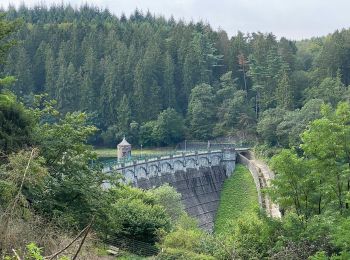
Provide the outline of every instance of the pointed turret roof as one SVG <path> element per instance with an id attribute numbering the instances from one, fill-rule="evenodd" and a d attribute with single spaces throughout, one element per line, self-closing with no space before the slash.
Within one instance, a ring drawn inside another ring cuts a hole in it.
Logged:
<path id="1" fill-rule="evenodd" d="M 130 144 L 126 141 L 125 137 L 124 137 L 121 143 L 118 144 L 118 146 L 130 146 Z"/>

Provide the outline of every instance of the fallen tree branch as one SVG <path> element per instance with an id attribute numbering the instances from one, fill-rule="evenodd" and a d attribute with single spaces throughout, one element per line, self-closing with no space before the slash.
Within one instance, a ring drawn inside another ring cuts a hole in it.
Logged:
<path id="1" fill-rule="evenodd" d="M 1 222 L 2 222 L 2 226 L 0 226 L 0 251 L 4 243 L 5 245 L 8 227 L 8 224 L 11 217 L 18 201 L 21 195 L 21 193 L 27 174 L 29 168 L 32 160 L 35 155 L 36 149 L 37 148 L 33 148 L 32 150 L 27 164 L 22 178 L 20 186 L 16 195 L 13 201 L 13 203 L 8 206 L 4 213 L 0 218 Z M 5 238 L 2 241 L 1 237 Z M 1 220 L 4 218 L 4 221 Z"/>
<path id="2" fill-rule="evenodd" d="M 18 255 L 15 249 L 12 249 L 12 250 L 15 255 L 17 259 L 17 260 L 21 260 L 20 256 Z"/>
<path id="3" fill-rule="evenodd" d="M 46 259 L 50 260 L 54 258 L 63 252 L 67 249 L 77 240 L 78 240 L 81 235 L 86 231 L 90 224 L 89 225 L 84 228 L 84 229 L 80 231 L 78 235 L 68 244 L 63 248 L 57 252 L 51 255 L 44 257 L 44 259 Z"/>
<path id="4" fill-rule="evenodd" d="M 79 246 L 77 251 L 72 260 L 75 260 L 77 257 L 82 247 L 89 232 L 93 223 L 95 216 L 93 216 L 89 224 L 87 229 L 86 230 L 85 234 Z"/>

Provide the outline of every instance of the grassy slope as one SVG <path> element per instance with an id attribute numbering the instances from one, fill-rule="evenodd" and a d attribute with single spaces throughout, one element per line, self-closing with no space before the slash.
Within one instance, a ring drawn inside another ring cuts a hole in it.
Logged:
<path id="1" fill-rule="evenodd" d="M 230 178 L 225 181 L 221 195 L 220 203 L 216 217 L 215 224 L 215 232 L 220 233 L 229 232 L 228 227 L 228 222 L 236 219 L 244 215 L 249 214 L 255 214 L 255 209 L 258 208 L 258 195 L 255 186 L 254 181 L 249 171 L 245 166 L 241 165 L 237 165 L 234 174 Z"/>

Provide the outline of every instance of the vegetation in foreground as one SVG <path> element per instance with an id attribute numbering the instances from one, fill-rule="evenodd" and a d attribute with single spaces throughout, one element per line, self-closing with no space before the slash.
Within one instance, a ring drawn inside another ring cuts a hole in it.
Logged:
<path id="1" fill-rule="evenodd" d="M 240 33 L 229 41 L 223 32 L 215 32 L 201 23 L 196 25 L 145 17 L 137 13 L 129 19 L 102 18 L 100 12 L 87 8 L 75 13 L 69 8 L 58 7 L 28 10 L 24 7 L 17 11 L 12 9 L 5 14 L 12 20 L 19 15 L 31 22 L 22 24 L 14 37 L 25 40 L 6 55 L 13 43 L 8 36 L 19 23 L 0 19 L 0 59 L 1 67 L 0 90 L 0 142 L 1 146 L 0 187 L 0 254 L 15 257 L 13 251 L 34 259 L 56 252 L 95 219 L 90 235 L 106 242 L 116 238 L 136 238 L 159 249 L 158 259 L 305 259 L 318 260 L 350 258 L 349 165 L 350 116 L 349 93 L 349 30 L 338 31 L 327 37 L 296 43 L 283 39 L 277 41 L 273 35 L 259 33 L 246 36 Z M 103 174 L 99 166 L 89 167 L 89 162 L 96 157 L 87 141 L 113 143 L 116 137 L 126 132 L 143 144 L 168 144 L 179 141 L 186 134 L 207 139 L 213 136 L 229 134 L 236 130 L 243 136 L 256 131 L 261 140 L 268 147 L 284 147 L 270 160 L 277 177 L 268 193 L 282 208 L 284 215 L 281 220 L 270 219 L 260 212 L 239 217 L 230 227 L 230 232 L 211 235 L 199 230 L 194 220 L 184 214 L 178 194 L 169 185 L 149 192 L 118 184 L 117 180 Z M 167 37 L 163 39 L 160 32 L 154 42 L 154 28 L 165 28 Z M 164 72 L 156 65 L 164 53 L 167 60 Z M 107 180 L 114 186 L 109 190 L 103 190 L 101 184 Z M 158 91 L 160 86 L 167 86 L 166 99 Z M 46 24 L 36 23 L 36 17 L 46 16 Z M 84 20 L 89 15 L 95 18 L 93 27 Z M 168 98 L 172 88 L 177 90 L 176 98 Z M 94 76 L 96 64 L 105 70 Z M 107 39 L 105 45 L 95 43 L 100 37 Z M 157 43 L 167 42 L 159 54 Z M 50 98 L 33 95 L 47 91 Z M 92 259 L 94 255 L 81 253 L 82 258 Z M 221 58 L 227 62 L 227 66 L 217 66 Z M 90 120 L 87 114 L 94 115 L 98 103 L 97 116 Z M 78 251 L 74 248 L 64 254 L 73 255 Z M 52 97 L 57 99 L 58 110 L 55 109 Z M 113 77 L 115 71 L 127 77 Z M 133 93 L 125 93 L 129 86 L 133 86 Z M 95 124 L 103 128 L 98 136 Z M 170 61 L 176 57 L 177 61 L 173 68 Z M 89 113 L 75 112 L 77 107 Z M 114 61 L 126 61 L 125 65 Z M 117 32 L 110 28 L 120 28 Z"/>
<path id="2" fill-rule="evenodd" d="M 231 232 L 230 226 L 238 219 L 243 216 L 248 215 L 255 215 L 259 207 L 257 198 L 258 196 L 254 181 L 249 171 L 245 166 L 238 164 L 234 172 L 230 178 L 225 181 L 223 188 L 220 195 L 220 202 L 215 221 L 215 233 L 219 234 L 222 233 Z"/>

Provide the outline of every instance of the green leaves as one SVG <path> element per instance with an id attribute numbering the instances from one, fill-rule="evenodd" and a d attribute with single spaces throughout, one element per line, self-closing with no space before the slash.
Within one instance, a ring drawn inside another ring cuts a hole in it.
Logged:
<path id="1" fill-rule="evenodd" d="M 30 113 L 23 105 L 23 104 L 17 101 L 16 96 L 8 92 L 6 93 L 0 93 L 0 149 L 6 154 L 17 151 L 27 145 L 31 144 L 33 140 L 33 136 L 34 118 Z"/>
<path id="2" fill-rule="evenodd" d="M 295 210 L 298 215 L 302 215 L 309 216 L 312 206 L 309 200 L 313 197 L 313 193 L 315 193 L 313 182 L 317 180 L 312 179 L 308 161 L 303 158 L 299 158 L 297 154 L 290 150 L 282 150 L 279 154 L 273 157 L 271 161 L 271 165 L 276 174 L 276 178 L 272 182 L 272 186 L 270 189 L 270 193 L 272 197 L 281 207 L 286 209 L 290 208 Z"/>
<path id="3" fill-rule="evenodd" d="M 349 125 L 350 119 L 350 105 L 347 103 L 339 103 L 337 108 L 334 112 L 329 105 L 323 105 L 322 110 L 322 118 L 314 120 L 306 131 L 301 136 L 302 142 L 301 147 L 303 154 L 298 154 L 292 150 L 284 150 L 272 158 L 271 164 L 277 175 L 270 190 L 273 197 L 280 205 L 283 208 L 295 210 L 297 214 L 306 217 L 306 219 L 315 214 L 321 214 L 326 211 L 339 211 L 340 214 L 347 212 L 347 207 L 346 197 L 349 192 L 350 164 L 350 142 L 350 129 Z"/>
<path id="4" fill-rule="evenodd" d="M 158 117 L 152 133 L 158 145 L 165 146 L 178 143 L 183 140 L 184 136 L 185 127 L 184 126 L 184 120 L 173 108 L 169 108 L 160 113 Z"/>
<path id="5" fill-rule="evenodd" d="M 146 192 L 138 189 L 124 186 L 118 189 L 111 190 L 110 195 L 111 205 L 108 205 L 107 215 L 109 223 L 106 227 L 105 234 L 109 234 L 111 237 L 130 238 L 141 241 L 151 243 L 153 244 L 159 240 L 158 234 L 162 231 L 169 232 L 171 225 L 171 221 L 163 206 L 158 204 L 151 192 Z"/>

